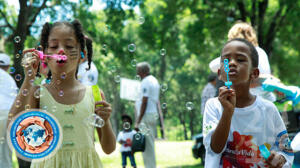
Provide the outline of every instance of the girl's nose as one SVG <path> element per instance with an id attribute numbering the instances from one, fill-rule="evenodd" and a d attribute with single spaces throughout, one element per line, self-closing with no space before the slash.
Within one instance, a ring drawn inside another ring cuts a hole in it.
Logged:
<path id="1" fill-rule="evenodd" d="M 64 49 L 60 49 L 58 52 L 58 54 L 62 55 L 66 54 L 65 53 Z"/>
<path id="2" fill-rule="evenodd" d="M 236 66 L 236 60 L 233 58 L 229 60 L 229 66 L 234 66 L 232 65 Z"/>

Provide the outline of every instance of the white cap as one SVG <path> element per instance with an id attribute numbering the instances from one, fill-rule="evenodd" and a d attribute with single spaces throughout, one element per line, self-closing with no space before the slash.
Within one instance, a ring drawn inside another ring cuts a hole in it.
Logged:
<path id="1" fill-rule="evenodd" d="M 0 66 L 6 66 L 10 65 L 10 58 L 7 54 L 1 53 L 0 54 Z"/>
<path id="2" fill-rule="evenodd" d="M 212 72 L 217 73 L 219 68 L 220 68 L 220 57 L 218 57 L 216 58 L 209 63 L 209 66 Z"/>

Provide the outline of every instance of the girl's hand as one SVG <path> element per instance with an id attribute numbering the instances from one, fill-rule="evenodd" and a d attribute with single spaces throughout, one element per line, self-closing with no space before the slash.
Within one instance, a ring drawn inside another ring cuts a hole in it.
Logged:
<path id="1" fill-rule="evenodd" d="M 224 109 L 224 111 L 228 111 L 231 112 L 231 116 L 233 113 L 234 109 L 236 105 L 236 95 L 234 90 L 233 89 L 229 89 L 225 86 L 219 88 L 219 94 L 218 98 L 222 105 Z"/>
<path id="2" fill-rule="evenodd" d="M 281 155 L 275 152 L 276 151 L 271 151 L 271 155 L 269 157 L 266 161 L 267 165 L 271 167 L 269 168 L 282 168 L 285 163 L 286 163 L 286 158 L 285 160 L 284 156 Z"/>
<path id="3" fill-rule="evenodd" d="M 99 101 L 95 103 L 95 113 L 101 117 L 105 122 L 106 123 L 108 119 L 109 119 L 112 111 L 111 105 L 105 101 Z M 97 108 L 97 105 L 101 105 L 103 106 L 98 106 Z"/>
<path id="4" fill-rule="evenodd" d="M 38 55 L 38 51 L 35 49 L 27 49 L 23 51 L 23 52 L 22 66 L 24 66 L 25 74 L 25 78 L 34 78 L 36 76 L 37 72 L 37 70 L 39 66 L 40 59 Z M 30 69 L 32 72 L 29 73 Z"/>

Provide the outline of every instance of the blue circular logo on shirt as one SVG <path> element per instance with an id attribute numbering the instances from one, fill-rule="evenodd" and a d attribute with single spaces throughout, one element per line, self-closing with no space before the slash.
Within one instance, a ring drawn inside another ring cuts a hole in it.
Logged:
<path id="1" fill-rule="evenodd" d="M 58 150 L 61 145 L 62 137 L 62 131 L 60 126 L 55 117 L 45 111 L 38 109 L 31 109 L 33 110 L 28 110 L 21 113 L 14 118 L 10 123 L 8 130 L 7 136 L 8 144 L 10 145 L 11 149 L 15 149 L 17 155 L 22 159 L 29 161 L 33 159 L 36 161 L 43 160 L 51 156 Z"/>

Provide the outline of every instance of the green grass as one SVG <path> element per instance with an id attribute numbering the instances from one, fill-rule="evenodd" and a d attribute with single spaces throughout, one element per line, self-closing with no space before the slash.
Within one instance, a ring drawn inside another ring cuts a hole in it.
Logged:
<path id="1" fill-rule="evenodd" d="M 193 158 L 191 149 L 194 143 L 193 141 L 171 141 L 157 140 L 155 143 L 156 150 L 157 168 L 201 168 L 200 159 Z M 121 155 L 119 151 L 121 145 L 117 144 L 116 150 L 112 153 L 110 155 L 106 155 L 102 150 L 99 143 L 96 143 L 96 149 L 101 159 L 104 168 L 121 168 Z M 142 156 L 141 151 L 135 154 L 136 163 L 138 168 L 144 168 Z M 17 161 L 14 154 L 13 163 L 14 161 L 14 168 L 18 168 Z M 127 167 L 129 167 L 130 163 L 128 159 L 127 163 Z"/>
<path id="2" fill-rule="evenodd" d="M 159 140 L 155 142 L 156 150 L 157 167 L 160 168 L 201 168 L 200 163 L 200 159 L 197 159 L 197 160 L 193 158 L 191 149 L 194 142 L 192 141 L 167 141 Z M 121 155 L 119 151 L 120 146 L 118 143 L 116 151 L 109 155 L 104 154 L 97 146 L 97 148 L 99 152 L 102 163 L 103 163 L 104 167 L 110 168 L 114 168 L 121 167 Z M 145 167 L 143 165 L 143 161 L 141 152 L 139 152 L 135 154 L 136 164 L 137 162 L 137 167 L 141 168 Z M 129 166 L 129 159 L 127 162 L 128 168 Z"/>

